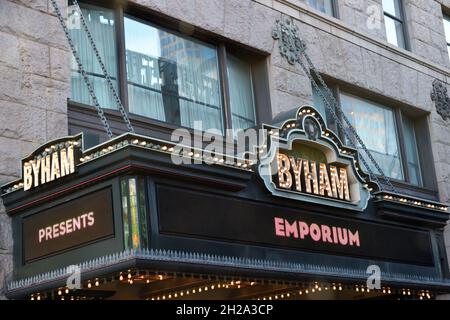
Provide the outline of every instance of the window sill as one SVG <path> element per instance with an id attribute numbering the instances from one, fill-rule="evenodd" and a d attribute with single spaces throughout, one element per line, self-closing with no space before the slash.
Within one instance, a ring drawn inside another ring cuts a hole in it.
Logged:
<path id="1" fill-rule="evenodd" d="M 433 201 L 439 201 L 438 191 L 427 187 L 419 186 L 403 181 L 390 178 L 392 185 L 396 188 L 398 192 L 402 194 L 420 198 Z"/>

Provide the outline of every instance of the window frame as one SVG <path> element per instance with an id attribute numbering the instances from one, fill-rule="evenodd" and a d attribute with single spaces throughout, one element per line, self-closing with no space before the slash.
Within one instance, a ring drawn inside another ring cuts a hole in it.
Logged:
<path id="1" fill-rule="evenodd" d="M 401 46 L 397 45 L 396 47 L 403 49 L 410 51 L 410 46 L 408 32 L 405 21 L 406 14 L 405 13 L 403 0 L 398 0 L 399 6 L 399 17 L 393 15 L 386 11 L 385 10 L 384 6 L 382 4 L 383 16 L 384 20 L 386 21 L 385 17 L 387 16 L 395 21 L 400 22 L 402 27 L 402 31 L 404 40 L 405 47 L 403 48 Z M 387 35 L 386 23 L 385 21 L 385 32 Z M 395 46 L 395 45 L 390 43 L 390 44 Z"/>
<path id="2" fill-rule="evenodd" d="M 126 6 L 119 1 L 105 3 L 99 0 L 85 1 L 79 1 L 80 5 L 90 5 L 113 10 L 115 21 L 115 30 L 117 74 L 117 82 L 118 94 L 125 109 L 137 132 L 141 134 L 156 135 L 165 138 L 169 138 L 172 131 L 178 128 L 183 128 L 193 132 L 193 128 L 173 124 L 130 112 L 128 96 L 128 85 L 126 67 L 125 28 L 125 17 L 128 16 L 139 21 L 186 38 L 187 36 L 176 30 L 176 26 L 185 22 L 163 15 L 141 5 L 129 3 Z M 231 112 L 229 87 L 227 71 L 227 51 L 246 61 L 251 65 L 251 79 L 253 91 L 255 120 L 255 126 L 270 121 L 272 117 L 270 99 L 267 58 L 267 53 L 229 41 L 210 32 L 194 28 L 193 34 L 188 36 L 194 41 L 200 41 L 211 45 L 216 48 L 218 59 L 218 68 L 220 84 L 220 94 L 222 105 L 223 134 L 225 137 L 227 129 L 233 129 Z M 74 101 L 68 98 L 69 120 L 69 129 L 86 129 L 90 132 L 98 131 L 100 135 L 100 142 L 105 141 L 107 138 L 98 122 L 94 123 L 96 114 L 94 106 Z M 118 109 L 102 108 L 111 124 L 111 128 L 114 134 L 119 134 L 127 131 Z M 87 121 L 86 125 L 82 125 L 83 119 Z"/>
<path id="3" fill-rule="evenodd" d="M 447 37 L 450 37 L 450 33 L 448 36 L 446 33 L 445 26 L 445 22 L 446 20 L 449 24 L 450 22 L 450 16 L 448 10 L 443 11 L 443 21 L 444 31 L 444 35 L 446 39 L 445 41 L 447 46 L 447 55 L 450 62 L 450 42 L 447 41 Z"/>
<path id="4" fill-rule="evenodd" d="M 339 0 L 330 0 L 331 2 L 331 8 L 332 10 L 331 15 L 327 13 L 323 12 L 315 7 L 309 3 L 309 0 L 306 2 L 309 7 L 313 8 L 313 9 L 318 11 L 325 15 L 339 19 L 339 9 L 337 1 Z"/>
<path id="5" fill-rule="evenodd" d="M 408 115 L 399 104 L 380 97 L 375 94 L 367 92 L 367 93 L 348 85 L 340 83 L 333 79 L 327 79 L 326 83 L 336 100 L 341 106 L 341 95 L 344 93 L 355 97 L 359 99 L 366 100 L 375 104 L 378 104 L 393 111 L 395 128 L 397 137 L 400 159 L 404 180 L 388 177 L 394 186 L 402 190 L 406 190 L 417 196 L 427 196 L 431 199 L 437 199 L 437 184 L 434 172 L 435 170 L 430 147 L 430 140 L 428 126 L 425 119 L 419 124 L 417 119 Z M 421 178 L 421 184 L 418 185 L 411 182 L 405 142 L 405 131 L 403 125 L 403 117 L 409 116 L 414 124 L 414 132 L 416 141 L 419 170 Z M 334 123 L 334 119 L 326 118 L 327 126 L 337 134 L 341 141 L 345 141 L 343 131 Z M 343 122 L 342 116 L 338 113 L 339 120 Z M 418 152 L 421 150 L 429 150 L 429 152 Z M 423 136 L 420 140 L 418 138 L 419 134 Z M 380 174 L 376 173 L 377 177 Z"/>

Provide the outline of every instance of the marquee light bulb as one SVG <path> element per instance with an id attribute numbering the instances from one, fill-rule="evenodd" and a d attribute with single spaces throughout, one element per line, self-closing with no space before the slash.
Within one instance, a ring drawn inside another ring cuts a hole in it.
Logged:
<path id="1" fill-rule="evenodd" d="M 122 281 L 124 279 L 122 274 L 120 274 L 119 280 Z"/>
<path id="2" fill-rule="evenodd" d="M 131 273 L 128 273 L 128 279 L 131 279 L 132 276 Z"/>
<path id="3" fill-rule="evenodd" d="M 91 283 L 89 282 L 87 286 L 89 289 L 92 287 Z"/>
<path id="4" fill-rule="evenodd" d="M 66 295 L 67 294 L 69 293 L 69 289 L 67 287 L 65 290 Z"/>
<path id="5" fill-rule="evenodd" d="M 99 287 L 97 286 L 99 286 L 99 281 L 97 279 L 95 282 L 95 286 Z"/>
<path id="6" fill-rule="evenodd" d="M 62 295 L 62 291 L 59 289 L 58 291 L 58 295 Z"/>

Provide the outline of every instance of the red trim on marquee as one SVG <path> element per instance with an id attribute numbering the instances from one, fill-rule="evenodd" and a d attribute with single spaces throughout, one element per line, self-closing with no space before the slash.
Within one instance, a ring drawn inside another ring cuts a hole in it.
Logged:
<path id="1" fill-rule="evenodd" d="M 84 185 L 114 174 L 128 169 L 132 167 L 132 165 L 128 165 L 123 167 L 116 169 L 112 171 L 96 177 L 82 182 L 73 186 L 64 189 L 54 193 L 48 195 L 38 199 L 32 201 L 14 208 L 8 211 L 8 213 L 11 213 L 33 204 L 37 203 L 49 198 L 53 197 L 71 190 Z"/>

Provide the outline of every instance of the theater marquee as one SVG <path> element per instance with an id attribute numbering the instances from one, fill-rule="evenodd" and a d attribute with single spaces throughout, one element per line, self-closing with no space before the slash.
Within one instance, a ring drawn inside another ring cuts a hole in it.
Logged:
<path id="1" fill-rule="evenodd" d="M 345 146 L 333 132 L 329 130 L 318 111 L 310 107 L 302 107 L 298 111 L 295 119 L 291 119 L 283 123 L 280 128 L 269 126 L 264 126 L 268 133 L 267 144 L 268 150 L 266 155 L 261 160 L 259 167 L 259 173 L 269 191 L 275 196 L 282 197 L 320 204 L 360 211 L 365 209 L 370 198 L 370 188 L 379 188 L 362 171 L 359 165 L 357 150 Z"/>
<path id="2" fill-rule="evenodd" d="M 77 165 L 79 161 L 82 145 L 82 134 L 75 136 L 58 139 L 47 143 L 39 148 L 29 156 L 22 160 L 22 173 L 23 181 L 20 183 L 25 191 L 32 189 L 75 173 Z"/>

